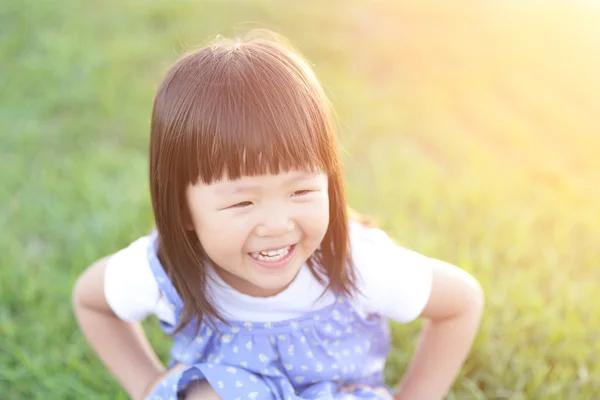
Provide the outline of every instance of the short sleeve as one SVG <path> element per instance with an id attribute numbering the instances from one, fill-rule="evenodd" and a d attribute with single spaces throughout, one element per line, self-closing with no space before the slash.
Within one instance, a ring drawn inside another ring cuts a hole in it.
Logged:
<path id="1" fill-rule="evenodd" d="M 352 256 L 358 277 L 358 286 L 361 292 L 359 297 L 358 306 L 364 314 L 378 314 L 396 321 L 406 323 L 417 319 L 425 307 L 431 294 L 432 278 L 432 266 L 433 260 L 425 256 L 397 245 L 381 230 L 354 225 L 351 229 Z"/>
<path id="2" fill-rule="evenodd" d="M 104 291 L 107 302 L 116 316 L 125 321 L 140 321 L 155 312 L 160 298 L 160 293 L 158 285 L 149 265 L 147 254 L 147 247 L 149 243 L 149 237 L 142 237 L 123 249 L 114 254 L 109 260 L 105 270 L 104 283 Z"/>

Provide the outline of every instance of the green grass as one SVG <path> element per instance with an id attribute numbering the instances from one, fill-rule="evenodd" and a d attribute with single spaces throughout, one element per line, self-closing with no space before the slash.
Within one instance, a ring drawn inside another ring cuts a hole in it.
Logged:
<path id="1" fill-rule="evenodd" d="M 70 305 L 71 288 L 78 274 L 96 259 L 123 246 L 147 230 L 152 221 L 146 179 L 148 127 L 152 97 L 166 67 L 183 52 L 217 35 L 253 26 L 268 27 L 286 35 L 310 59 L 337 109 L 351 205 L 376 218 L 398 241 L 411 248 L 462 266 L 479 279 L 488 295 L 485 316 L 475 345 L 449 399 L 590 399 L 600 396 L 600 298 L 598 291 L 600 168 L 597 109 L 600 100 L 598 7 L 594 3 L 506 2 L 476 6 L 455 2 L 449 7 L 433 2 L 343 2 L 134 0 L 130 1 L 4 0 L 0 14 L 0 222 L 7 232 L 0 241 L 0 399 L 123 399 L 127 397 L 92 354 L 77 328 Z M 390 384 L 397 383 L 410 359 L 420 323 L 394 327 L 394 348 L 386 372 Z M 163 358 L 169 344 L 151 320 L 144 324 Z"/>

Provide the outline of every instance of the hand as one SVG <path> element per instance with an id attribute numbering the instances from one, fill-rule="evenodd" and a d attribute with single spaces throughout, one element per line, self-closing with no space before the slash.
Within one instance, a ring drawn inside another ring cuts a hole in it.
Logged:
<path id="1" fill-rule="evenodd" d="M 187 367 L 187 365 L 179 363 L 172 368 L 165 371 L 156 377 L 151 380 L 146 387 L 142 395 L 138 400 L 143 400 L 147 398 L 150 394 L 154 392 L 160 383 L 171 375 L 182 369 Z"/>

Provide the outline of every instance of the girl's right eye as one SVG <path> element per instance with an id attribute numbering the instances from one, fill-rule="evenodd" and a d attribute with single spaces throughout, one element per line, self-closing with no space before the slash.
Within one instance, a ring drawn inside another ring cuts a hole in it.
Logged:
<path id="1" fill-rule="evenodd" d="M 247 207 L 252 205 L 253 203 L 249 201 L 245 201 L 233 205 L 229 207 L 230 209 L 233 208 L 242 208 Z"/>

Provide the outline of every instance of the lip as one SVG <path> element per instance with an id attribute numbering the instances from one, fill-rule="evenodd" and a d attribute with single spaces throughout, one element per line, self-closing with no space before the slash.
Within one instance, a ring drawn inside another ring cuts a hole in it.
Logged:
<path id="1" fill-rule="evenodd" d="M 251 252 L 248 253 L 251 253 L 258 252 L 265 251 L 263 252 L 273 251 L 289 247 L 295 246 L 297 243 L 297 242 L 295 243 L 291 243 L 279 246 L 267 248 L 267 249 L 262 248 L 262 249 Z"/>
<path id="2" fill-rule="evenodd" d="M 294 258 L 296 249 L 296 243 L 291 245 L 278 247 L 270 249 L 268 250 L 277 250 L 286 247 L 291 246 L 291 248 L 286 256 L 279 260 L 275 261 L 267 261 L 259 260 L 254 258 L 249 254 L 246 255 L 255 263 L 259 265 L 270 269 L 274 269 L 281 268 L 287 265 Z M 269 251 L 267 250 L 261 250 L 264 251 Z"/>

